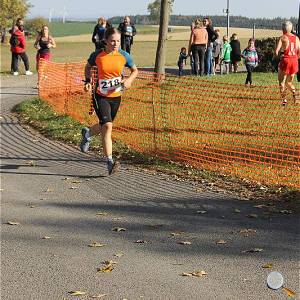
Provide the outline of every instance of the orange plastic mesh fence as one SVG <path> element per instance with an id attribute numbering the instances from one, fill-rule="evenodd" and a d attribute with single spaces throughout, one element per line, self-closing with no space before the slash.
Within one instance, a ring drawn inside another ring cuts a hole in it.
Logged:
<path id="1" fill-rule="evenodd" d="M 268 184 L 284 185 L 300 188 L 299 175 L 299 106 L 293 104 L 291 98 L 287 107 L 280 106 L 280 97 L 277 85 L 269 86 L 260 86 L 249 88 L 242 85 L 224 83 L 201 79 L 194 77 L 181 77 L 166 75 L 159 82 L 154 73 L 140 71 L 138 77 L 135 81 L 132 88 L 124 92 L 119 113 L 115 121 L 113 134 L 114 138 L 123 142 L 135 150 L 169 160 L 176 161 L 200 168 L 219 172 L 223 174 L 231 174 L 241 178 Z M 58 113 L 70 115 L 75 119 L 85 124 L 94 124 L 98 121 L 96 115 L 89 115 L 91 96 L 83 91 L 84 69 L 85 62 L 61 64 L 43 61 L 40 67 L 39 80 L 39 89 L 40 97 L 50 103 Z"/>

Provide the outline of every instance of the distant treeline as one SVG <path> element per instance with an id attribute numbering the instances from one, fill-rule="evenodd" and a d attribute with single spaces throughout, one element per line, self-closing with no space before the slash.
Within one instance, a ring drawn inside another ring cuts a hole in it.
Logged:
<path id="1" fill-rule="evenodd" d="M 281 25 L 286 19 L 278 17 L 273 19 L 263 18 L 250 18 L 239 16 L 230 16 L 230 27 L 248 28 L 252 28 L 255 23 L 256 28 L 271 29 L 281 29 Z M 202 19 L 207 16 L 195 15 L 171 15 L 170 20 L 170 25 L 185 26 L 189 26 L 197 18 Z M 150 19 L 148 15 L 137 15 L 135 16 L 131 16 L 131 18 L 135 24 L 144 25 L 154 25 L 155 23 Z M 227 27 L 227 16 L 214 15 L 216 16 L 208 16 L 212 19 L 214 27 Z M 122 22 L 124 16 L 117 16 L 109 19 L 109 23 L 116 24 Z M 297 18 L 290 18 L 289 20 L 295 25 L 298 23 Z"/>

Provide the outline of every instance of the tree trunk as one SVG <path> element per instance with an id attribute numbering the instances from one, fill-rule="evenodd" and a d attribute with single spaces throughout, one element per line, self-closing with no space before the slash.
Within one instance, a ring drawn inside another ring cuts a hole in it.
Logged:
<path id="1" fill-rule="evenodd" d="M 161 0 L 160 15 L 160 20 L 159 33 L 157 49 L 156 54 L 155 68 L 154 70 L 156 73 L 163 74 L 165 73 L 165 66 L 166 48 L 167 34 L 168 30 L 169 18 L 170 5 L 169 0 Z"/>

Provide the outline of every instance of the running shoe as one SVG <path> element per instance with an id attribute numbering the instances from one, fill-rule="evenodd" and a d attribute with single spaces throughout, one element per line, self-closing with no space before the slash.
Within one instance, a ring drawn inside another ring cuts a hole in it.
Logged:
<path id="1" fill-rule="evenodd" d="M 86 153 L 89 149 L 90 141 L 91 139 L 89 135 L 89 128 L 85 127 L 84 128 L 83 127 L 81 131 L 82 137 L 82 139 L 80 144 L 80 148 L 82 152 Z"/>
<path id="2" fill-rule="evenodd" d="M 11 73 L 15 76 L 18 76 L 19 74 L 20 73 L 16 71 L 16 72 Z"/>
<path id="3" fill-rule="evenodd" d="M 108 174 L 110 175 L 114 174 L 120 170 L 120 163 L 118 161 L 114 162 L 112 160 L 108 160 L 107 163 Z"/>
<path id="4" fill-rule="evenodd" d="M 28 69 L 25 73 L 25 75 L 32 75 L 34 74 L 30 71 Z"/>

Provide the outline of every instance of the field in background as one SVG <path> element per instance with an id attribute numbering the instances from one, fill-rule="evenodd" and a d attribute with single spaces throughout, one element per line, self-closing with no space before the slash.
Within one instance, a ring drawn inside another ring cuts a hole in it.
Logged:
<path id="1" fill-rule="evenodd" d="M 53 22 L 49 24 L 49 27 L 51 34 L 55 37 L 74 36 L 85 35 L 89 36 L 89 41 L 94 28 L 96 24 L 96 19 L 95 22 L 76 22 L 68 23 L 62 24 L 64 23 Z M 136 28 L 139 34 L 157 34 L 158 32 L 158 26 L 146 25 L 136 25 Z M 186 31 L 188 27 L 184 26 L 174 26 L 173 28 L 174 32 L 179 32 Z M 119 25 L 117 24 L 113 24 L 113 26 L 117 27 Z"/>

